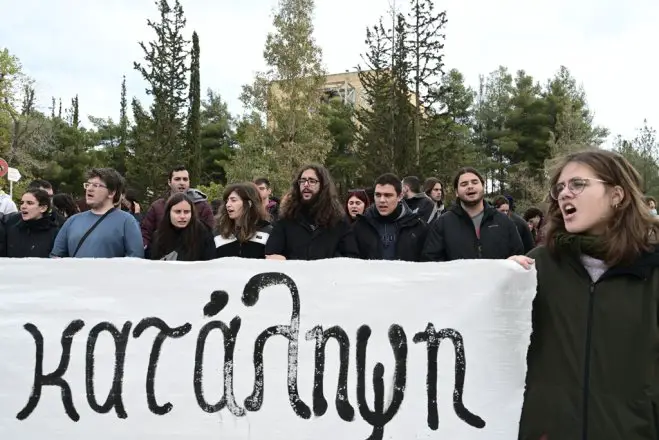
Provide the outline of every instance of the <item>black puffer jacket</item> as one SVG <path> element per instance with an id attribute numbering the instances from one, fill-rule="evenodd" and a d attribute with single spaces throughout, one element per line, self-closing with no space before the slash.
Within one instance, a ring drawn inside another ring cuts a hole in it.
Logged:
<path id="1" fill-rule="evenodd" d="M 418 193 L 411 197 L 405 199 L 405 201 L 410 210 L 426 223 L 428 223 L 436 205 L 434 201 L 424 193 Z"/>
<path id="2" fill-rule="evenodd" d="M 531 251 L 535 246 L 535 241 L 532 233 L 527 222 L 522 217 L 517 214 L 513 212 L 510 216 L 511 219 L 517 228 L 524 247 L 525 254 Z"/>
<path id="3" fill-rule="evenodd" d="M 430 227 L 424 248 L 422 257 L 424 261 L 450 261 L 460 259 L 505 259 L 513 255 L 523 255 L 525 250 L 516 227 L 512 220 L 492 207 L 486 204 L 480 228 L 480 237 L 478 237 L 471 218 L 459 204 L 454 204 L 447 212 L 434 221 Z"/>
<path id="4" fill-rule="evenodd" d="M 0 228 L 0 257 L 19 258 L 26 258 L 30 257 L 41 258 L 49 258 L 59 228 L 52 215 L 46 214 L 40 219 L 24 221 L 20 213 L 13 213 L 3 218 Z"/>
<path id="5" fill-rule="evenodd" d="M 427 232 L 427 224 L 409 209 L 405 203 L 400 203 L 397 217 L 390 220 L 383 218 L 378 212 L 375 206 L 370 206 L 363 215 L 359 215 L 353 224 L 353 229 L 361 259 L 381 260 L 385 258 L 382 240 L 380 236 L 381 225 L 385 223 L 395 230 L 396 240 L 394 255 L 396 260 L 413 261 L 420 261 L 421 255 Z"/>

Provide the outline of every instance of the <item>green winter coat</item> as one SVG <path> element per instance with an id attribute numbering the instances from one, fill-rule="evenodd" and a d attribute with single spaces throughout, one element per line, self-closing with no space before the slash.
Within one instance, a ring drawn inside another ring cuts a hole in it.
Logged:
<path id="1" fill-rule="evenodd" d="M 528 255 L 535 259 L 538 273 L 538 290 L 533 305 L 533 331 L 527 359 L 528 368 L 519 435 L 519 440 L 659 440 L 659 253 L 645 254 L 630 266 L 610 268 L 595 284 L 577 257 L 565 255 L 559 259 L 553 258 L 545 247 L 538 247 Z"/>

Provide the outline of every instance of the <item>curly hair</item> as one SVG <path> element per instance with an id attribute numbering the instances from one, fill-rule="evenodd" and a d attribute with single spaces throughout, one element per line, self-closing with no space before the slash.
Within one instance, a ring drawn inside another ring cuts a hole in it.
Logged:
<path id="1" fill-rule="evenodd" d="M 550 188 L 556 185 L 564 167 L 571 163 L 579 163 L 592 169 L 596 176 L 610 186 L 620 186 L 624 192 L 624 197 L 616 210 L 616 214 L 611 216 L 603 236 L 606 263 L 611 266 L 631 263 L 643 253 L 653 251 L 659 229 L 659 220 L 648 212 L 641 190 L 642 180 L 637 170 L 620 154 L 610 151 L 597 149 L 578 152 L 568 155 L 561 160 L 555 168 L 550 179 Z M 553 254 L 558 251 L 555 241 L 556 235 L 566 231 L 562 213 L 558 201 L 548 196 L 547 199 L 549 206 L 546 218 L 546 245 Z"/>
<path id="2" fill-rule="evenodd" d="M 320 189 L 313 202 L 309 207 L 309 212 L 316 225 L 320 227 L 331 227 L 339 223 L 344 220 L 345 214 L 343 207 L 338 196 L 335 184 L 329 172 L 324 166 L 316 164 L 312 164 L 301 167 L 298 171 L 295 178 L 292 183 L 286 201 L 282 200 L 280 207 L 281 218 L 290 219 L 298 219 L 305 208 L 300 187 L 298 182 L 304 172 L 308 170 L 313 170 L 318 177 L 319 181 Z"/>
<path id="3" fill-rule="evenodd" d="M 262 202 L 256 185 L 249 182 L 229 185 L 225 190 L 222 197 L 223 203 L 218 212 L 216 219 L 216 232 L 225 239 L 230 237 L 235 234 L 237 240 L 241 242 L 245 242 L 252 238 L 258 230 L 259 223 L 265 220 L 267 214 Z M 230 195 L 235 192 L 239 196 L 243 203 L 243 210 L 241 216 L 236 220 L 231 219 L 228 214 L 226 206 L 227 201 Z"/>

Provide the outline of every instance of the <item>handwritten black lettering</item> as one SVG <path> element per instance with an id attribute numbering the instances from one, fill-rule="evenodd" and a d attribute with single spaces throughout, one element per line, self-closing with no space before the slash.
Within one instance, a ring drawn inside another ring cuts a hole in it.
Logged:
<path id="1" fill-rule="evenodd" d="M 150 327 L 154 327 L 160 330 L 154 341 L 150 355 L 146 379 L 146 391 L 148 407 L 151 412 L 157 415 L 163 415 L 168 413 L 172 410 L 173 406 L 169 401 L 161 406 L 156 402 L 154 385 L 157 366 L 162 346 L 166 338 L 180 338 L 189 333 L 192 327 L 190 323 L 186 323 L 180 327 L 172 328 L 161 319 L 156 317 L 151 317 L 142 319 L 133 330 L 133 338 L 139 338 L 144 331 Z"/>
<path id="2" fill-rule="evenodd" d="M 126 350 L 132 322 L 126 322 L 120 332 L 114 325 L 108 322 L 101 322 L 92 328 L 89 333 L 87 342 L 86 361 L 86 391 L 88 404 L 93 411 L 101 414 L 108 413 L 114 407 L 118 417 L 124 420 L 127 416 L 122 399 L 122 388 Z M 115 345 L 115 363 L 114 374 L 111 388 L 105 402 L 102 406 L 97 402 L 94 387 L 94 366 L 95 364 L 94 353 L 97 340 L 100 333 L 104 331 L 110 333 L 113 338 Z"/>
<path id="3" fill-rule="evenodd" d="M 344 330 L 338 326 L 331 327 L 327 331 L 323 331 L 322 326 L 317 326 L 307 332 L 306 337 L 307 340 L 315 339 L 316 343 L 315 354 L 314 384 L 313 399 L 313 408 L 315 416 L 320 416 L 324 415 L 327 409 L 328 405 L 324 395 L 325 347 L 329 339 L 333 338 L 338 342 L 340 363 L 337 390 L 335 403 L 338 415 L 345 421 L 350 421 L 354 420 L 354 409 L 350 403 L 347 391 L 348 381 L 350 340 Z"/>
<path id="4" fill-rule="evenodd" d="M 230 323 L 230 329 L 224 322 L 218 321 L 212 321 L 206 324 L 200 331 L 197 341 L 195 356 L 194 381 L 194 391 L 198 404 L 203 411 L 210 413 L 215 413 L 227 406 L 232 414 L 239 417 L 245 414 L 244 409 L 237 404 L 234 397 L 233 382 L 234 362 L 233 358 L 237 335 L 241 325 L 241 321 L 239 317 L 235 317 Z M 221 329 L 224 339 L 224 369 L 223 373 L 224 383 L 224 392 L 222 398 L 214 405 L 209 404 L 204 397 L 203 392 L 203 360 L 207 337 L 214 329 Z"/>
<path id="5" fill-rule="evenodd" d="M 287 274 L 271 272 L 254 275 L 245 285 L 242 296 L 242 303 L 249 307 L 254 306 L 257 302 L 261 291 L 268 287 L 276 285 L 284 285 L 288 287 L 292 300 L 291 324 L 270 327 L 262 332 L 255 341 L 254 352 L 255 381 L 252 395 L 245 400 L 245 407 L 251 411 L 257 411 L 262 407 L 264 388 L 263 359 L 263 352 L 266 341 L 273 336 L 280 335 L 288 338 L 288 387 L 289 401 L 294 412 L 303 419 L 309 419 L 311 415 L 310 408 L 300 399 L 297 383 L 298 353 L 298 346 L 300 303 L 298 288 L 294 281 Z"/>
<path id="6" fill-rule="evenodd" d="M 193 388 L 199 407 L 206 413 L 217 413 L 226 407 L 233 416 L 242 417 L 249 411 L 255 412 L 261 409 L 264 397 L 264 352 L 267 341 L 273 336 L 281 336 L 287 339 L 287 389 L 289 403 L 296 415 L 303 419 L 311 419 L 312 410 L 300 397 L 298 389 L 298 367 L 300 320 L 300 298 L 297 284 L 288 276 L 282 273 L 270 272 L 256 275 L 245 284 L 241 297 L 242 303 L 248 307 L 256 306 L 262 291 L 268 287 L 283 286 L 288 289 L 292 302 L 290 324 L 271 326 L 262 331 L 254 341 L 253 362 L 255 376 L 252 392 L 244 401 L 244 408 L 237 403 L 234 388 L 235 354 L 238 334 L 241 328 L 241 317 L 235 316 L 228 324 L 219 320 L 210 321 L 201 327 L 197 337 L 194 363 Z M 133 324 L 127 320 L 120 329 L 110 322 L 101 322 L 92 327 L 87 338 L 85 357 L 85 382 L 87 402 L 92 410 L 100 414 L 107 414 L 114 409 L 118 418 L 125 419 L 127 415 L 123 400 L 123 384 L 128 342 Z M 388 330 L 388 337 L 395 363 L 389 403 L 385 402 L 384 364 L 375 362 L 372 381 L 374 398 L 372 411 L 366 400 L 366 353 L 372 330 L 368 325 L 359 326 L 356 336 L 356 395 L 359 415 L 373 428 L 368 440 L 383 440 L 385 426 L 398 414 L 404 400 L 407 380 L 408 343 L 405 331 L 400 325 L 394 324 Z M 453 405 L 456 415 L 470 426 L 481 429 L 486 425 L 484 420 L 468 410 L 463 402 L 466 362 L 463 336 L 455 329 L 447 328 L 437 331 L 432 323 L 428 323 L 425 330 L 414 335 L 414 343 L 427 343 L 427 425 L 432 430 L 437 430 L 439 426 L 437 387 L 438 375 L 438 351 L 442 340 L 447 339 L 453 343 L 455 354 L 455 382 L 453 396 Z M 348 389 L 351 341 L 343 328 L 336 326 L 325 329 L 318 324 L 305 333 L 306 340 L 314 342 L 315 352 L 314 379 L 312 399 L 313 415 L 321 418 L 329 408 L 324 393 L 324 383 L 327 345 L 331 338 L 337 342 L 339 350 L 338 383 L 334 400 L 337 413 L 342 420 L 349 422 L 354 421 L 355 409 L 349 400 Z M 80 417 L 74 406 L 70 384 L 64 379 L 70 361 L 73 338 L 86 325 L 83 320 L 74 320 L 63 330 L 61 337 L 62 352 L 58 367 L 48 375 L 43 373 L 44 338 L 35 323 L 25 323 L 24 328 L 34 339 L 36 350 L 34 382 L 27 404 L 16 416 L 18 420 L 26 420 L 38 406 L 43 386 L 59 386 L 65 412 L 71 420 L 78 421 Z M 151 348 L 146 376 L 146 398 L 149 410 L 155 415 L 167 415 L 173 408 L 171 401 L 161 405 L 156 401 L 155 378 L 162 348 L 166 338 L 182 338 L 192 331 L 190 322 L 173 328 L 160 318 L 148 317 L 141 320 L 132 331 L 132 337 L 139 338 L 150 327 L 158 329 Z M 214 369 L 204 368 L 204 357 L 208 350 L 215 351 L 220 349 L 220 345 L 207 345 L 209 335 L 216 330 L 222 331 L 224 356 L 222 368 L 223 395 L 214 403 L 208 401 L 209 390 L 204 390 L 204 379 Z M 94 382 L 98 363 L 102 358 L 95 355 L 98 339 L 104 331 L 110 334 L 114 342 L 114 371 L 112 383 L 104 402 L 99 403 Z M 218 315 L 229 303 L 229 294 L 221 289 L 212 292 L 209 302 L 204 305 L 203 312 L 206 317 Z"/>
<path id="7" fill-rule="evenodd" d="M 68 383 L 63 377 L 68 368 L 71 353 L 71 349 L 73 338 L 85 325 L 82 320 L 73 320 L 66 328 L 63 332 L 61 338 L 62 353 L 58 367 L 54 372 L 46 375 L 43 374 L 43 354 L 44 350 L 43 337 L 38 328 L 33 323 L 26 323 L 24 327 L 32 336 L 35 342 L 36 352 L 34 379 L 33 389 L 26 405 L 16 416 L 18 420 L 26 420 L 37 406 L 41 397 L 42 387 L 46 385 L 59 386 L 61 390 L 62 402 L 66 413 L 72 421 L 79 421 L 80 417 L 74 406 L 71 389 Z"/>
<path id="8" fill-rule="evenodd" d="M 456 415 L 462 420 L 471 426 L 478 428 L 485 428 L 485 420 L 470 412 L 465 406 L 462 400 L 466 368 L 466 360 L 463 337 L 459 332 L 453 329 L 443 329 L 436 332 L 433 323 L 428 323 L 425 332 L 417 333 L 412 340 L 416 343 L 426 342 L 428 358 L 427 386 L 428 406 L 428 427 L 433 430 L 438 430 L 437 387 L 437 355 L 440 344 L 443 339 L 450 339 L 454 345 L 455 355 L 455 377 L 453 399 L 453 404 Z"/>
<path id="9" fill-rule="evenodd" d="M 357 351 L 356 355 L 357 369 L 357 396 L 360 413 L 363 419 L 373 427 L 373 431 L 368 440 L 382 440 L 384 433 L 384 426 L 391 421 L 399 409 L 403 401 L 406 384 L 407 340 L 406 335 L 402 327 L 394 324 L 390 328 L 388 334 L 391 346 L 394 353 L 395 364 L 393 390 L 391 402 L 388 408 L 384 409 L 384 365 L 378 362 L 375 366 L 373 371 L 374 411 L 369 409 L 365 394 L 366 347 L 371 334 L 371 328 L 365 325 L 359 328 L 357 334 Z"/>

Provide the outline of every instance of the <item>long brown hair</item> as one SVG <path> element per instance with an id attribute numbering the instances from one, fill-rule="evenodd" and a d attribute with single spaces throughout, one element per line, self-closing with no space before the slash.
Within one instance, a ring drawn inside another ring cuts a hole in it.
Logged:
<path id="1" fill-rule="evenodd" d="M 317 226 L 324 227 L 333 226 L 344 220 L 345 213 L 342 205 L 339 199 L 335 184 L 329 172 L 324 166 L 316 164 L 311 164 L 300 168 L 293 181 L 288 195 L 289 199 L 280 205 L 281 218 L 292 219 L 296 219 L 302 212 L 304 205 L 302 199 L 301 191 L 298 182 L 304 172 L 308 170 L 313 170 L 318 177 L 319 181 L 320 189 L 313 204 L 309 207 L 311 208 L 310 214 Z"/>
<path id="2" fill-rule="evenodd" d="M 199 219 L 194 202 L 185 193 L 176 193 L 169 198 L 166 203 L 163 217 L 155 233 L 152 254 L 152 258 L 159 259 L 176 249 L 177 245 L 182 245 L 181 251 L 192 256 L 196 256 L 202 244 L 203 236 L 203 228 L 207 228 Z M 170 215 L 172 207 L 184 201 L 191 206 L 191 217 L 187 226 L 181 230 L 172 225 Z"/>
<path id="3" fill-rule="evenodd" d="M 223 204 L 219 210 L 216 219 L 216 232 L 225 239 L 230 237 L 235 234 L 236 239 L 241 242 L 245 242 L 252 238 L 257 232 L 259 227 L 259 223 L 264 221 L 267 215 L 257 188 L 253 183 L 247 182 L 229 185 L 225 190 L 222 198 Z M 230 195 L 235 192 L 243 202 L 242 215 L 235 221 L 229 217 L 226 206 L 226 203 Z"/>
<path id="4" fill-rule="evenodd" d="M 648 252 L 653 250 L 659 228 L 659 221 L 650 214 L 644 202 L 643 195 L 641 191 L 642 181 L 638 171 L 620 154 L 606 150 L 589 150 L 570 154 L 560 160 L 552 174 L 550 181 L 550 188 L 556 185 L 563 169 L 570 163 L 577 163 L 590 167 L 599 179 L 603 180 L 610 186 L 620 186 L 624 192 L 624 197 L 609 220 L 608 226 L 602 237 L 606 264 L 613 266 L 631 263 L 644 252 Z M 555 241 L 556 235 L 566 231 L 562 214 L 558 202 L 552 198 L 548 197 L 549 208 L 547 213 L 546 244 L 549 250 L 554 253 L 558 251 Z"/>
<path id="5" fill-rule="evenodd" d="M 428 177 L 424 182 L 423 187 L 423 191 L 426 195 L 430 197 L 432 192 L 432 191 L 437 184 L 440 184 L 442 188 L 442 200 L 444 197 L 444 191 L 445 189 L 443 184 L 438 178 L 432 177 Z"/>

